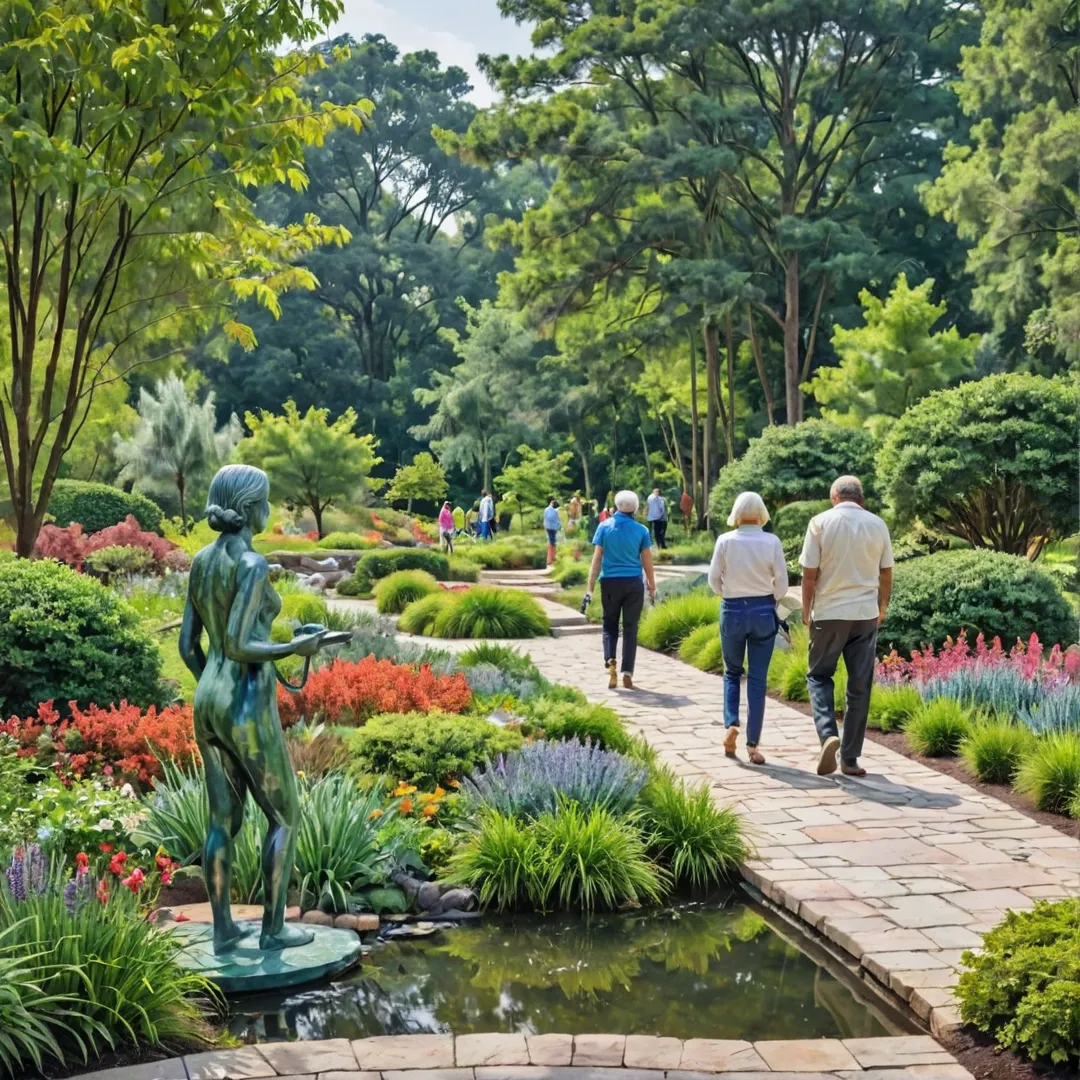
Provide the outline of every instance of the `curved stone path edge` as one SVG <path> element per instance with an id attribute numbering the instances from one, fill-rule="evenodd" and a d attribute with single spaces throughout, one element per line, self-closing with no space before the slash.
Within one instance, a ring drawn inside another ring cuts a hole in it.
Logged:
<path id="1" fill-rule="evenodd" d="M 158 1062 L 84 1074 L 72 1080 L 256 1080 L 284 1077 L 294 1080 L 719 1080 L 724 1077 L 752 1080 L 969 1080 L 971 1075 L 928 1035 L 871 1038 L 756 1041 L 667 1038 L 641 1035 L 492 1033 L 459 1035 L 439 1034 L 379 1036 L 358 1040 L 341 1039 L 269 1043 L 197 1053 Z"/>

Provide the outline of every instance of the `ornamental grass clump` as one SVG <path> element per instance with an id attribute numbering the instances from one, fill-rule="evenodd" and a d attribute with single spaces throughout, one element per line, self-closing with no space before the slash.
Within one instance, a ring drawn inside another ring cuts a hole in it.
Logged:
<path id="1" fill-rule="evenodd" d="M 641 765 L 614 752 L 572 739 L 559 742 L 540 741 L 525 745 L 518 751 L 497 757 L 467 779 L 463 789 L 474 803 L 510 815 L 535 819 L 544 813 L 554 812 L 560 800 L 577 803 L 585 809 L 602 808 L 618 816 L 630 810 L 646 780 L 647 772 Z"/>
<path id="2" fill-rule="evenodd" d="M 1080 735 L 1073 733 L 1055 733 L 1038 738 L 1018 769 L 1014 784 L 1016 790 L 1031 797 L 1038 809 L 1065 814 L 1074 805 L 1080 789 Z"/>
<path id="3" fill-rule="evenodd" d="M 439 591 L 439 585 L 434 576 L 422 570 L 399 570 L 375 582 L 373 590 L 376 600 L 377 611 L 381 614 L 399 614 L 412 602 L 423 597 Z"/>
<path id="4" fill-rule="evenodd" d="M 911 717 L 923 707 L 923 699 L 917 688 L 911 685 L 884 685 L 875 683 L 871 692 L 867 726 L 885 732 L 899 731 Z"/>
<path id="5" fill-rule="evenodd" d="M 986 719 L 973 725 L 960 744 L 960 752 L 965 764 L 984 783 L 1008 784 L 1013 781 L 1024 759 L 1034 746 L 1035 738 L 1028 728 L 1010 720 Z"/>
<path id="6" fill-rule="evenodd" d="M 436 622 L 446 607 L 454 602 L 455 597 L 453 593 L 440 591 L 415 600 L 404 609 L 397 622 L 397 628 L 406 633 L 429 637 L 434 635 Z"/>
<path id="7" fill-rule="evenodd" d="M 633 741 L 618 714 L 606 706 L 579 701 L 560 700 L 549 692 L 527 704 L 527 712 L 533 727 L 539 729 L 548 740 L 576 739 L 582 742 L 587 740 L 603 749 L 629 754 L 632 749 Z"/>
<path id="8" fill-rule="evenodd" d="M 974 718 L 970 710 L 958 701 L 946 698 L 937 698 L 928 702 L 907 721 L 903 729 L 908 743 L 913 751 L 924 756 L 953 756 L 958 753 L 963 740 L 971 730 Z"/>
<path id="9" fill-rule="evenodd" d="M 436 615 L 433 630 L 434 636 L 444 638 L 520 639 L 549 635 L 551 630 L 549 619 L 535 598 L 520 591 L 487 587 L 478 587 L 450 595 L 450 602 L 446 603 Z"/>
<path id="10" fill-rule="evenodd" d="M 1003 922 L 986 935 L 980 953 L 966 952 L 961 961 L 970 970 L 962 971 L 956 991 L 962 1019 L 992 1037 L 1001 1048 L 1013 1050 L 1031 1059 L 1075 1065 L 1080 1057 L 1080 899 L 1070 898 L 1054 902 L 1038 901 L 1032 911 L 1008 911 Z"/>
<path id="11" fill-rule="evenodd" d="M 661 652 L 674 653 L 685 638 L 700 627 L 705 625 L 718 626 L 721 602 L 719 597 L 698 593 L 690 593 L 675 597 L 648 610 L 640 624 L 639 631 L 639 642 L 644 646 Z"/>
<path id="12" fill-rule="evenodd" d="M 648 835 L 648 849 L 669 869 L 675 884 L 687 884 L 700 888 L 718 884 L 735 876 L 749 852 L 738 816 L 728 808 L 715 805 L 707 782 L 691 786 L 676 777 L 670 769 L 664 768 L 654 774 L 642 793 L 643 823 Z"/>
<path id="13" fill-rule="evenodd" d="M 722 652 L 718 626 L 709 623 L 700 626 L 682 639 L 677 650 L 677 657 L 684 662 L 705 671 L 723 671 Z"/>

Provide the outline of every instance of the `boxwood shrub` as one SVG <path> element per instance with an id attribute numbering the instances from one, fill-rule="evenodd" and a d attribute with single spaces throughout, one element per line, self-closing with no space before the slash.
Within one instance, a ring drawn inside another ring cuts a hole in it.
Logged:
<path id="1" fill-rule="evenodd" d="M 981 632 L 988 640 L 998 635 L 1007 649 L 1019 638 L 1027 640 L 1034 631 L 1044 643 L 1069 643 L 1075 639 L 1076 622 L 1053 577 L 1022 557 L 981 549 L 942 551 L 895 565 L 892 595 L 887 618 L 878 634 L 879 649 L 895 648 L 905 654 L 927 643 L 939 648 L 947 636 L 955 637 L 960 630 L 966 630 L 971 641 Z"/>
<path id="2" fill-rule="evenodd" d="M 94 533 L 124 521 L 128 515 L 133 515 L 144 530 L 162 534 L 164 517 L 160 507 L 144 495 L 119 489 L 103 483 L 69 480 L 56 480 L 48 504 L 48 513 L 54 517 L 56 526 L 65 527 L 73 523 L 80 523 L 86 533 Z"/>
<path id="3" fill-rule="evenodd" d="M 424 548 L 373 550 L 361 556 L 357 563 L 354 575 L 356 587 L 365 593 L 370 592 L 374 581 L 400 570 L 420 570 L 428 572 L 438 580 L 448 580 L 450 568 L 449 559 L 441 553 Z"/>
<path id="4" fill-rule="evenodd" d="M 141 629 L 136 612 L 117 595 L 94 579 L 51 560 L 30 561 L 10 558 L 0 560 L 0 709 L 0 717 L 32 715 L 41 701 L 54 700 L 62 712 L 72 700 L 84 707 L 90 704 L 106 705 L 124 699 L 141 707 L 164 703 L 168 696 L 160 682 L 161 658 L 153 639 Z"/>

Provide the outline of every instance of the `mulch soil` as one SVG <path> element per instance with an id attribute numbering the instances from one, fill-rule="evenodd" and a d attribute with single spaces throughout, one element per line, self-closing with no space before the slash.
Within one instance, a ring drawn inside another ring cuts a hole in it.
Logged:
<path id="1" fill-rule="evenodd" d="M 978 1080 L 1077 1080 L 1078 1072 L 1074 1066 L 1035 1064 L 1023 1059 L 1012 1051 L 999 1049 L 989 1037 L 966 1025 L 940 1037 L 938 1041 Z M 993 796 L 1025 816 L 1071 837 L 1080 839 L 1080 821 L 1035 809 L 1029 800 L 1005 785 L 983 783 L 973 776 L 959 758 L 932 758 L 919 755 L 911 751 L 902 732 L 885 733 L 868 728 L 867 738 L 927 767 L 956 779 L 977 791 Z M 809 704 L 787 701 L 770 692 L 770 697 L 810 717 L 812 713 Z"/>

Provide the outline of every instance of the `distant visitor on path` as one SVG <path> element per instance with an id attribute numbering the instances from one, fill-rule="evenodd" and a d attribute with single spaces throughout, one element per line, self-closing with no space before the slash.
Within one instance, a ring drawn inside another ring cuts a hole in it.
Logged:
<path id="1" fill-rule="evenodd" d="M 482 489 L 478 513 L 478 536 L 483 539 L 491 539 L 493 535 L 494 521 L 494 500 L 486 489 Z"/>
<path id="2" fill-rule="evenodd" d="M 562 526 L 562 522 L 558 509 L 558 501 L 552 497 L 543 514 L 543 525 L 547 535 L 547 566 L 551 566 L 555 562 L 556 554 L 557 535 Z"/>
<path id="3" fill-rule="evenodd" d="M 446 500 L 443 504 L 438 517 L 438 523 L 442 550 L 449 554 L 453 554 L 453 545 L 455 529 L 455 522 L 450 503 Z"/>
<path id="4" fill-rule="evenodd" d="M 566 529 L 568 533 L 576 530 L 579 526 L 581 522 L 583 511 L 583 506 L 581 498 L 575 493 L 568 504 L 567 511 L 567 524 Z"/>
<path id="5" fill-rule="evenodd" d="M 194 697 L 194 732 L 204 768 L 209 804 L 209 829 L 201 862 L 212 909 L 214 951 L 220 955 L 235 949 L 244 933 L 231 914 L 230 895 L 235 838 L 243 825 L 245 804 L 249 793 L 269 822 L 261 858 L 264 911 L 259 945 L 266 952 L 304 945 L 313 939 L 312 931 L 284 924 L 286 894 L 294 869 L 300 810 L 297 781 L 287 752 L 277 707 L 277 679 L 273 661 L 292 655 L 310 657 L 330 639 L 322 626 L 305 625 L 289 643 L 272 643 L 270 637 L 271 625 L 281 609 L 281 599 L 271 583 L 267 561 L 252 548 L 252 536 L 264 530 L 270 514 L 268 476 L 249 465 L 228 465 L 219 471 L 210 486 L 206 515 L 209 526 L 220 536 L 194 556 L 179 643 L 181 658 L 198 681 Z M 204 654 L 201 642 L 204 630 L 209 644 Z"/>
<path id="6" fill-rule="evenodd" d="M 877 628 L 885 618 L 892 585 L 893 552 L 886 522 L 864 508 L 862 483 L 855 476 L 841 476 L 832 485 L 830 495 L 833 508 L 812 518 L 808 526 L 800 559 L 803 568 L 802 597 L 803 620 L 809 628 L 809 663 L 807 680 L 814 721 L 821 743 L 817 774 L 826 775 L 835 772 L 839 750 L 841 772 L 853 776 L 866 775 L 858 763 L 863 747 L 876 657 Z M 842 743 L 839 737 L 834 704 L 834 674 L 841 654 L 844 659 L 848 677 Z"/>
<path id="7" fill-rule="evenodd" d="M 593 538 L 594 550 L 583 607 L 588 606 L 599 576 L 603 611 L 603 639 L 604 661 L 609 674 L 608 688 L 617 687 L 617 651 L 620 617 L 623 625 L 622 670 L 624 688 L 633 689 L 633 674 L 636 655 L 638 627 L 644 604 L 645 588 L 642 575 L 646 578 L 650 600 L 655 601 L 656 588 L 649 530 L 634 519 L 640 503 L 635 492 L 623 490 L 615 496 L 616 513 L 599 524 Z"/>
<path id="8" fill-rule="evenodd" d="M 680 496 L 679 504 L 679 508 L 684 518 L 684 527 L 689 531 L 691 524 L 691 519 L 694 508 L 694 501 L 692 497 L 685 489 Z"/>
<path id="9" fill-rule="evenodd" d="M 666 547 L 666 534 L 668 519 L 667 504 L 658 487 L 654 487 L 647 500 L 647 519 L 653 534 L 654 541 L 662 551 Z"/>
<path id="10" fill-rule="evenodd" d="M 747 677 L 747 753 L 752 764 L 764 764 L 765 759 L 758 749 L 764 717 L 767 673 L 775 644 L 779 622 L 776 605 L 787 593 L 788 579 L 782 544 L 777 536 L 763 531 L 770 514 L 757 492 L 742 492 L 736 499 L 726 523 L 735 529 L 718 537 L 707 576 L 711 590 L 723 597 L 720 621 L 720 633 L 724 665 L 724 725 L 727 731 L 723 746 L 726 756 L 735 757 L 739 728 L 740 683 L 745 670 Z"/>

